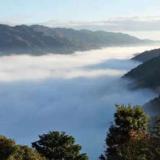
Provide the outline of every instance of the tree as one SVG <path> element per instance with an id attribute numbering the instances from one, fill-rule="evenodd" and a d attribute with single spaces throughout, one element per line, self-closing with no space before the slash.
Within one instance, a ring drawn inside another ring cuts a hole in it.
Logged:
<path id="1" fill-rule="evenodd" d="M 134 141 L 136 145 L 137 142 L 143 142 L 140 140 L 145 139 L 148 137 L 147 131 L 148 123 L 148 117 L 140 106 L 135 106 L 133 107 L 129 105 L 128 106 L 122 105 L 117 105 L 117 111 L 114 116 L 114 122 L 111 126 L 107 135 L 106 142 L 106 148 L 105 153 L 99 158 L 102 160 L 131 160 L 124 157 L 122 156 L 127 156 L 123 154 L 122 155 L 124 146 L 130 148 L 131 150 L 131 145 L 132 145 Z M 141 144 L 139 143 L 138 143 L 139 145 Z"/>
<path id="2" fill-rule="evenodd" d="M 9 139 L 4 136 L 0 136 L 0 159 L 3 160 L 7 160 L 16 150 L 15 142 L 13 140 Z"/>
<path id="3" fill-rule="evenodd" d="M 43 159 L 41 155 L 40 157 L 40 154 L 31 148 L 27 147 L 28 146 L 23 146 L 17 145 L 16 148 L 17 146 L 16 152 L 10 156 L 11 157 L 7 160 L 45 160 L 44 157 Z"/>
<path id="4" fill-rule="evenodd" d="M 63 132 L 60 132 L 55 131 L 51 132 L 47 133 L 49 134 L 44 134 L 39 136 L 39 140 L 33 143 L 32 142 L 32 147 L 36 149 L 39 153 L 45 157 L 46 157 L 47 160 L 87 160 L 88 158 L 86 154 L 80 154 L 81 146 L 76 144 L 75 143 L 75 139 L 71 136 L 67 135 Z"/>
<path id="5" fill-rule="evenodd" d="M 138 139 L 131 139 L 127 142 L 126 142 L 118 147 L 117 152 L 117 156 L 119 160 L 152 160 L 148 157 L 151 156 L 147 153 L 151 152 L 149 150 L 149 144 L 150 144 L 149 142 L 150 138 L 149 140 L 146 136 L 146 138 Z"/>
<path id="6" fill-rule="evenodd" d="M 11 139 L 7 138 L 4 136 L 0 136 L 0 160 L 45 160 L 45 159 L 41 157 L 39 153 L 31 148 L 30 148 L 26 146 L 24 146 L 16 145 L 15 141 L 14 141 Z"/>

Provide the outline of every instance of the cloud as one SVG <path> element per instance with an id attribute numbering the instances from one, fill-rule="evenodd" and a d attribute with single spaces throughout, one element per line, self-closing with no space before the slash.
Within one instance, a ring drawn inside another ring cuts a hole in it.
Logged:
<path id="1" fill-rule="evenodd" d="M 103 146 L 106 132 L 113 118 L 113 113 L 116 111 L 114 105 L 123 103 L 128 104 L 142 104 L 146 102 L 155 95 L 153 93 L 147 90 L 130 91 L 127 88 L 128 81 L 122 81 L 121 76 L 125 72 L 137 65 L 137 63 L 129 60 L 128 59 L 136 53 L 150 48 L 148 47 L 113 47 L 105 49 L 82 52 L 78 52 L 73 55 L 53 55 L 49 54 L 44 56 L 37 57 L 24 55 L 20 56 L 15 55 L 2 57 L 0 59 L 0 106 L 1 110 L 0 115 L 0 127 L 1 133 L 15 139 L 19 143 L 28 144 L 37 139 L 37 136 L 50 130 L 56 130 L 65 131 L 75 137 L 78 143 L 82 145 L 83 151 L 88 153 L 90 155 L 90 159 L 96 159 L 103 150 Z"/>
<path id="2" fill-rule="evenodd" d="M 86 70 L 85 66 L 93 65 L 97 65 L 97 63 L 104 63 L 109 65 L 107 66 L 113 65 L 114 59 L 123 59 L 130 58 L 135 53 L 143 51 L 149 49 L 158 47 L 156 46 L 151 47 L 143 46 L 141 47 L 127 47 L 127 51 L 125 47 L 109 47 L 102 50 L 96 50 L 81 52 L 76 52 L 75 54 L 67 55 L 50 54 L 41 56 L 37 56 L 21 55 L 18 56 L 13 54 L 12 56 L 4 56 L 0 58 L 0 81 L 4 82 L 6 81 L 10 82 L 14 81 L 29 80 L 41 80 L 51 78 L 59 78 L 68 79 L 84 77 L 85 78 L 92 78 L 106 75 L 111 76 L 118 76 L 124 73 L 116 68 L 101 68 L 95 69 L 91 68 L 91 70 Z M 110 60 L 113 59 L 113 61 Z"/>
<path id="3" fill-rule="evenodd" d="M 64 22 L 56 21 L 52 20 L 42 24 L 54 27 L 68 27 L 80 29 L 88 29 L 97 30 L 116 31 L 159 31 L 160 29 L 160 16 L 148 16 L 140 17 L 137 16 L 133 17 L 117 17 L 106 19 L 108 20 L 100 21 L 79 22 L 73 21 Z"/>

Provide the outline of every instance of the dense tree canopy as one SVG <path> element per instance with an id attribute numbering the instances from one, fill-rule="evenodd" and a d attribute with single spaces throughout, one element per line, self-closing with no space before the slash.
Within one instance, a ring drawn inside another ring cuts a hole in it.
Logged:
<path id="1" fill-rule="evenodd" d="M 88 158 L 86 154 L 80 154 L 81 146 L 77 144 L 75 144 L 75 139 L 71 136 L 67 135 L 63 132 L 48 132 L 50 133 L 39 136 L 40 139 L 32 144 L 34 148 L 31 148 L 27 146 L 17 145 L 14 141 L 3 136 L 0 136 L 0 160 L 88 160 Z"/>
<path id="2" fill-rule="evenodd" d="M 86 154 L 80 154 L 81 146 L 76 144 L 75 143 L 75 139 L 71 136 L 66 135 L 64 132 L 58 132 L 55 131 L 51 132 L 47 133 L 49 134 L 44 134 L 40 136 L 39 135 L 39 140 L 33 143 L 32 144 L 33 148 L 34 148 L 42 155 L 48 159 L 46 160 L 87 160 L 88 158 Z"/>
<path id="3" fill-rule="evenodd" d="M 39 153 L 38 153 L 34 150 L 33 149 L 26 146 L 15 145 L 17 144 L 14 141 L 3 136 L 0 136 L 0 160 L 45 160 L 45 159 L 41 157 Z"/>

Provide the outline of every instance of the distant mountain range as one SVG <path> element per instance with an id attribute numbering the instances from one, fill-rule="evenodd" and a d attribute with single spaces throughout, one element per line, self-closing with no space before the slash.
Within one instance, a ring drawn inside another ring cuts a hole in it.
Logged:
<path id="1" fill-rule="evenodd" d="M 124 77 L 127 78 L 134 80 L 132 83 L 132 86 L 136 87 L 149 88 L 153 90 L 160 95 L 160 49 L 154 49 L 156 50 L 147 51 L 140 54 L 133 58 L 135 60 L 137 60 L 143 62 L 143 63 L 126 74 Z M 150 106 L 156 113 L 160 113 L 160 96 L 152 100 L 144 106 L 148 107 Z"/>
<path id="2" fill-rule="evenodd" d="M 155 43 L 154 41 L 146 40 L 142 40 L 132 36 L 126 34 L 109 32 L 100 31 L 78 30 L 62 28 L 51 28 L 39 25 L 26 26 L 26 25 L 15 26 L 13 27 L 6 25 L 0 25 L 0 55 L 9 55 L 14 53 L 18 54 L 22 54 L 25 53 L 30 54 L 39 55 L 47 53 L 66 53 L 64 54 L 72 53 L 76 51 L 80 51 L 93 49 L 97 49 L 102 47 L 113 46 L 137 45 Z"/>

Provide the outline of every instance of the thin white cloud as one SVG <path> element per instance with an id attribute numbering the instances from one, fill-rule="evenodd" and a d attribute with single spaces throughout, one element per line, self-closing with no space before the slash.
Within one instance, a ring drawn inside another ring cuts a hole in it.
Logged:
<path id="1" fill-rule="evenodd" d="M 110 18 L 106 20 L 102 21 L 81 21 L 72 21 L 64 22 L 53 20 L 47 22 L 42 24 L 52 27 L 68 27 L 80 29 L 87 29 L 98 30 L 117 31 L 159 31 L 160 29 L 160 16 L 148 16 L 140 17 L 137 16 L 133 17 L 118 17 Z"/>

